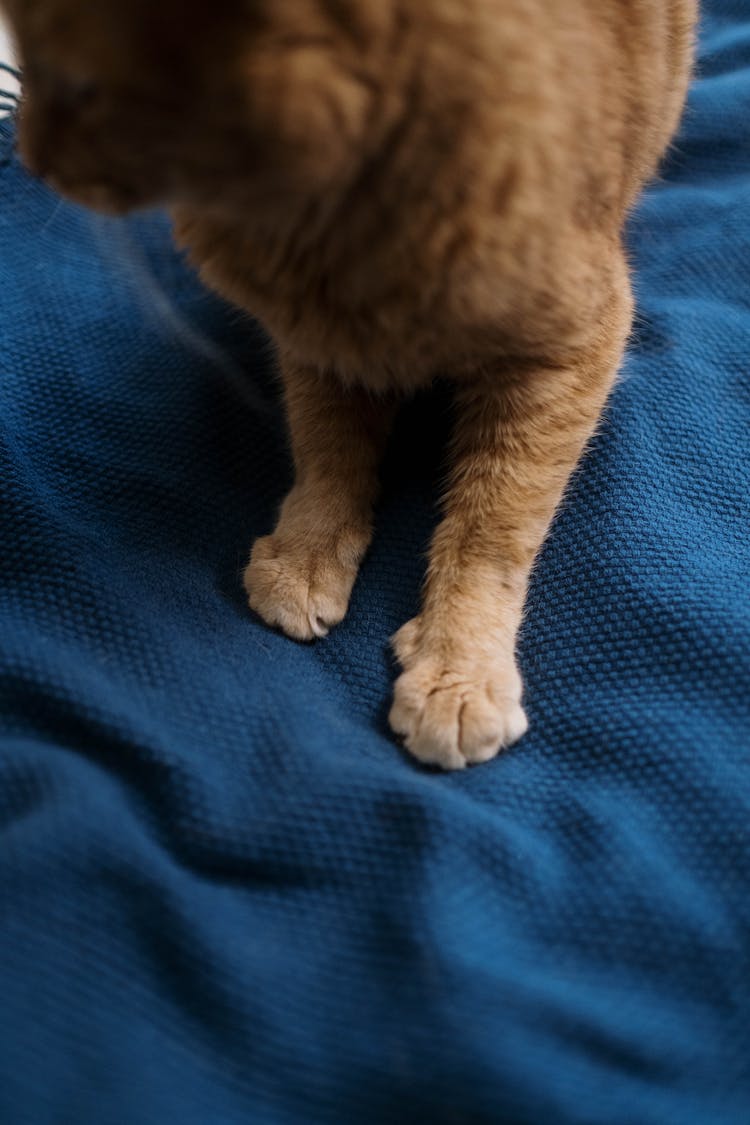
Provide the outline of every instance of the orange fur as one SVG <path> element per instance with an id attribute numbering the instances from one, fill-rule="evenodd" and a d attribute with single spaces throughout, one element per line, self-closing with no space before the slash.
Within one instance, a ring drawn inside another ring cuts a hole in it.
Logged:
<path id="1" fill-rule="evenodd" d="M 370 540 L 378 458 L 397 398 L 445 373 L 455 380 L 458 411 L 444 517 L 433 542 L 422 610 L 394 639 L 403 672 L 396 685 L 391 724 L 418 759 L 451 769 L 490 758 L 527 729 L 514 651 L 530 570 L 569 477 L 595 427 L 620 363 L 631 323 L 632 299 L 620 234 L 627 211 L 657 164 L 677 125 L 689 79 L 695 0 L 255 0 L 217 0 L 210 6 L 166 0 L 6 0 L 27 66 L 28 91 L 20 137 L 26 160 L 77 200 L 116 210 L 156 200 L 172 207 L 177 233 L 209 283 L 263 320 L 278 342 L 297 476 L 273 535 L 256 544 L 244 578 L 251 604 L 266 621 L 303 640 L 322 635 L 344 615 L 358 566 Z M 197 108 L 191 119 L 181 112 L 187 91 Z"/>

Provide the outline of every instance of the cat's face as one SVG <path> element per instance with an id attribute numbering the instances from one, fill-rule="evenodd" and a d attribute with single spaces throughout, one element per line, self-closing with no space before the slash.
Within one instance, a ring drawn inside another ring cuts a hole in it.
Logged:
<path id="1" fill-rule="evenodd" d="M 198 203 L 215 207 L 260 206 L 307 195 L 355 175 L 367 151 L 379 81 L 374 45 L 388 3 L 372 6 L 350 0 L 120 0 L 1 0 L 15 30 L 24 71 L 24 96 L 19 129 L 20 152 L 29 166 L 67 195 L 83 203 L 113 211 L 154 203 Z"/>

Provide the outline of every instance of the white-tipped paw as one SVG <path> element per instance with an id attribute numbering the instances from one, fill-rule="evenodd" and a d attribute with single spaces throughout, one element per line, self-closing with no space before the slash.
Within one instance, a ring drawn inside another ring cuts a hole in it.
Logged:
<path id="1" fill-rule="evenodd" d="M 473 659 L 464 652 L 454 660 L 430 651 L 428 646 L 418 640 L 418 620 L 406 625 L 394 638 L 395 651 L 405 670 L 396 682 L 390 724 L 411 754 L 424 763 L 451 771 L 487 761 L 525 735 L 528 725 L 521 703 L 522 685 L 512 657 L 489 662 L 480 655 Z"/>

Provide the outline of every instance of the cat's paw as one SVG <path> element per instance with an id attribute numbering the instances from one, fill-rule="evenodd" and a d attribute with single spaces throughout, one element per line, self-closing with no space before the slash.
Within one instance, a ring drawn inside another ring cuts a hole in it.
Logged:
<path id="1" fill-rule="evenodd" d="M 251 608 L 270 626 L 278 628 L 291 638 L 304 641 L 325 637 L 345 616 L 358 567 L 358 553 L 350 549 L 337 550 L 335 545 L 322 545 L 297 540 L 292 543 L 275 534 L 256 540 L 244 577 L 244 584 Z"/>
<path id="2" fill-rule="evenodd" d="M 394 700 L 389 719 L 392 730 L 402 737 L 405 747 L 423 763 L 450 770 L 488 761 L 523 736 L 529 726 L 521 704 L 522 684 L 513 659 L 499 659 L 491 663 L 481 657 L 473 659 L 464 654 L 451 661 L 420 643 L 418 622 L 408 622 L 394 639 L 394 649 L 405 670 L 396 682 Z"/>

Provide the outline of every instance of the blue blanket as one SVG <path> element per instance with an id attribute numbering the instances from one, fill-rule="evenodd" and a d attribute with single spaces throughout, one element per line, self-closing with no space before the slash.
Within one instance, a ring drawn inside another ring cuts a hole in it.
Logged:
<path id="1" fill-rule="evenodd" d="M 731 1125 L 750 1122 L 750 23 L 746 0 L 713 0 L 703 26 L 700 69 L 679 145 L 630 227 L 641 317 L 606 422 L 573 485 L 535 575 L 521 647 L 532 732 L 492 765 L 446 777 L 422 771 L 393 744 L 385 724 L 393 671 L 387 637 L 414 612 L 435 508 L 447 399 L 439 389 L 418 404 L 420 449 L 406 424 L 392 443 L 374 547 L 364 566 L 348 620 L 324 642 L 303 647 L 267 630 L 246 611 L 238 576 L 253 538 L 269 530 L 290 473 L 268 347 L 254 324 L 203 290 L 174 250 L 160 216 L 106 223 L 63 203 L 26 176 L 10 153 L 11 126 L 0 137 L 0 609 L 0 1118 L 7 1125 L 357 1125 L 361 1123 Z"/>

